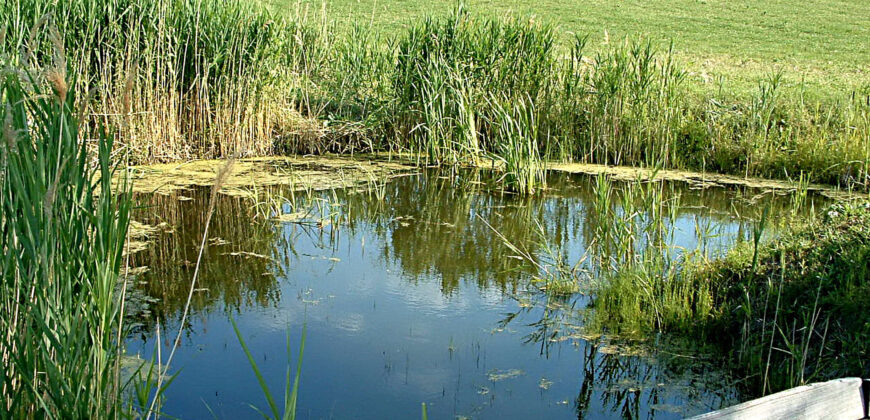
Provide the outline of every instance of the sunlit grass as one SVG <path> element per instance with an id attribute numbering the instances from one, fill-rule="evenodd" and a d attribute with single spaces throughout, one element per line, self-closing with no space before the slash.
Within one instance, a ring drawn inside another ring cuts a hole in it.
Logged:
<path id="1" fill-rule="evenodd" d="M 776 68 L 787 72 L 786 83 L 794 89 L 800 84 L 814 97 L 827 97 L 836 91 L 849 90 L 869 83 L 867 65 L 870 60 L 870 49 L 865 41 L 870 35 L 870 5 L 859 0 L 823 0 L 804 8 L 792 0 L 757 2 L 749 0 L 728 1 L 664 0 L 634 1 L 594 0 L 581 2 L 529 1 L 494 2 L 489 0 L 466 0 L 467 7 L 486 17 L 495 18 L 511 15 L 522 18 L 530 16 L 536 21 L 552 23 L 561 40 L 569 40 L 574 34 L 589 35 L 594 51 L 605 47 L 605 41 L 615 42 L 626 36 L 645 36 L 661 44 L 673 41 L 677 57 L 690 71 L 691 86 L 698 91 L 713 91 L 721 89 L 736 96 L 750 95 L 757 82 Z M 374 30 L 398 35 L 427 15 L 448 16 L 457 3 L 452 0 L 438 0 L 427 2 L 388 0 L 328 0 L 326 4 L 327 13 L 342 24 L 371 24 Z M 277 13 L 292 11 L 297 0 L 262 0 Z M 313 8 L 320 8 L 320 2 L 305 2 Z"/>

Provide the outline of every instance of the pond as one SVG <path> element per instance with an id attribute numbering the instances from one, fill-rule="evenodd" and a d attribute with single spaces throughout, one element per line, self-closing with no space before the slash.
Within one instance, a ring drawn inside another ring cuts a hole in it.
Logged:
<path id="1" fill-rule="evenodd" d="M 594 234 L 595 177 L 549 173 L 547 192 L 528 198 L 502 192 L 491 172 L 426 170 L 363 188 L 294 192 L 283 186 L 257 192 L 258 199 L 219 194 L 189 321 L 171 368 L 178 376 L 169 388 L 163 411 L 176 418 L 260 418 L 251 405 L 266 409 L 266 401 L 230 323 L 233 317 L 276 398 L 282 397 L 288 361 L 294 367 L 304 329 L 306 336 L 298 408 L 299 418 L 420 418 L 422 403 L 427 403 L 429 418 L 677 418 L 716 409 L 741 399 L 732 379 L 702 352 L 688 354 L 667 350 L 664 340 L 633 344 L 586 330 L 582 323 L 589 298 L 583 285 L 573 295 L 549 296 L 534 285 L 540 269 L 517 255 L 519 249 L 537 260 L 582 261 Z M 163 229 L 146 249 L 132 255 L 133 265 L 149 267 L 137 280 L 137 290 L 150 302 L 128 344 L 128 352 L 150 358 L 159 345 L 164 359 L 178 330 L 205 221 L 210 191 L 202 186 L 165 194 L 139 194 L 138 220 Z M 752 217 L 764 203 L 775 212 L 786 212 L 793 199 L 752 189 L 698 188 L 673 182 L 662 187 L 666 199 L 679 196 L 679 206 L 672 212 L 670 245 L 688 251 L 703 246 L 711 256 L 720 253 L 736 240 L 749 236 Z M 274 210 L 290 214 L 274 221 Z"/>

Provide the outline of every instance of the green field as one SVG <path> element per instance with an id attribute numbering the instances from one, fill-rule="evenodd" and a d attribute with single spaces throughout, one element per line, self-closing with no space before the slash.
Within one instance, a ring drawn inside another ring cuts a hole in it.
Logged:
<path id="1" fill-rule="evenodd" d="M 870 2 L 859 0 L 820 0 L 807 7 L 794 0 L 753 1 L 749 0 L 587 0 L 583 1 L 527 0 L 512 1 L 470 0 L 465 3 L 473 13 L 489 17 L 501 17 L 509 14 L 522 19 L 530 18 L 551 24 L 566 38 L 572 33 L 590 35 L 591 45 L 599 45 L 609 38 L 612 43 L 626 36 L 643 36 L 660 42 L 663 49 L 672 40 L 676 52 L 691 71 L 693 81 L 719 89 L 719 78 L 724 78 L 724 89 L 739 92 L 754 89 L 758 79 L 780 68 L 785 73 L 787 82 L 793 86 L 804 80 L 808 90 L 823 95 L 832 88 L 836 90 L 866 89 L 870 81 Z M 328 17 L 342 24 L 369 24 L 388 33 L 397 33 L 425 15 L 446 15 L 457 5 L 455 0 L 331 0 L 326 3 Z M 297 6 L 296 0 L 271 0 L 274 10 L 294 13 Z M 320 11 L 321 3 L 313 2 L 304 6 L 316 11 Z"/>

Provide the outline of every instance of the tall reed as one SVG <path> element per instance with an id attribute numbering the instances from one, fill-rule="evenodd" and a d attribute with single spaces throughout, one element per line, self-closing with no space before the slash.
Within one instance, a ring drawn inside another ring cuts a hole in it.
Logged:
<path id="1" fill-rule="evenodd" d="M 1 418 L 91 418 L 96 412 L 107 418 L 131 418 L 139 409 L 122 397 L 131 380 L 121 377 L 125 325 L 123 318 L 124 280 L 120 274 L 131 205 L 129 183 L 112 183 L 118 167 L 113 157 L 113 138 L 97 127 L 83 125 L 78 113 L 75 83 L 68 80 L 61 47 L 57 44 L 52 65 L 46 68 L 13 69 L 6 57 L 0 59 L 4 69 L 0 75 L 0 103 L 2 107 L 3 140 L 0 149 L 0 248 L 4 252 L 0 269 L 0 345 Z M 97 154 L 91 156 L 87 139 L 92 139 Z"/>
<path id="2" fill-rule="evenodd" d="M 432 161 L 449 161 L 483 151 L 491 151 L 500 141 L 492 117 L 492 97 L 509 102 L 531 98 L 531 102 L 536 102 L 549 83 L 547 77 L 554 60 L 555 35 L 550 27 L 519 20 L 502 21 L 478 19 L 460 6 L 448 17 L 440 20 L 429 18 L 411 28 L 396 43 L 396 65 L 392 80 L 394 118 L 389 124 L 398 141 L 408 141 L 411 149 L 419 151 Z"/>
<path id="3" fill-rule="evenodd" d="M 589 163 L 688 169 L 788 179 L 803 172 L 810 181 L 862 188 L 869 187 L 867 146 L 870 139 L 870 96 L 865 92 L 844 94 L 840 103 L 812 104 L 798 91 L 785 92 L 780 71 L 759 82 L 757 91 L 752 97 L 736 99 L 692 91 L 672 48 L 661 50 L 648 40 L 628 39 L 594 48 L 580 35 L 566 45 L 558 43 L 551 26 L 517 18 L 486 19 L 475 16 L 460 5 L 450 16 L 415 23 L 395 42 L 395 63 L 390 91 L 384 91 L 387 112 L 378 116 L 390 149 L 412 151 L 427 162 L 479 164 L 483 155 L 512 163 L 520 152 L 525 158 L 515 166 L 539 166 L 539 160 L 567 160 Z M 535 118 L 512 119 L 517 130 L 504 131 L 505 109 L 531 109 Z M 525 132 L 521 146 L 507 132 Z"/>
<path id="4" fill-rule="evenodd" d="M 67 55 L 71 73 L 78 74 L 77 95 L 84 100 L 86 92 L 95 92 L 95 101 L 83 101 L 80 105 L 105 124 L 119 127 L 123 109 L 129 109 L 131 117 L 118 141 L 128 147 L 134 161 L 159 161 L 231 155 L 237 151 L 243 154 L 260 155 L 270 153 L 280 124 L 289 120 L 291 73 L 305 52 L 290 37 L 298 33 L 293 23 L 275 18 L 252 3 L 239 1 L 193 0 L 178 1 L 162 0 L 66 0 L 48 3 L 34 0 L 5 0 L 0 12 L 0 25 L 7 28 L 6 42 L 0 48 L 12 57 L 25 50 L 19 64 L 27 64 L 50 53 L 50 45 L 33 36 L 40 33 L 45 25 L 55 25 Z"/>

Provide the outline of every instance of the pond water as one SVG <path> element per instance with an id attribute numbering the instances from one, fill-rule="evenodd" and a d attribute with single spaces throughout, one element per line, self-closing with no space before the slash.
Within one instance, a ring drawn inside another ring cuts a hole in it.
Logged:
<path id="1" fill-rule="evenodd" d="M 567 262 L 581 260 L 596 229 L 589 214 L 594 199 L 594 178 L 562 174 L 549 174 L 547 193 L 525 198 L 501 192 L 491 174 L 474 171 L 451 173 L 432 171 L 398 178 L 368 190 L 350 189 L 302 193 L 277 190 L 271 192 L 289 199 L 279 206 L 285 213 L 309 208 L 310 214 L 279 222 L 261 216 L 269 213 L 268 201 L 221 195 L 216 204 L 209 241 L 188 324 L 172 367 L 179 375 L 169 388 L 163 410 L 170 416 L 182 418 L 260 418 L 251 405 L 266 409 L 266 401 L 229 321 L 233 316 L 276 398 L 281 399 L 289 359 L 294 368 L 303 329 L 307 329 L 297 415 L 301 418 L 420 418 L 422 403 L 427 403 L 429 418 L 675 418 L 719 408 L 741 398 L 728 376 L 702 354 L 678 354 L 655 342 L 633 347 L 583 330 L 583 311 L 589 299 L 582 293 L 549 299 L 529 282 L 539 272 L 501 239 L 544 260 L 545 243 Z M 165 358 L 178 329 L 208 208 L 209 190 L 202 187 L 163 195 L 139 195 L 138 221 L 168 226 L 147 249 L 133 255 L 133 264 L 149 268 L 138 280 L 138 290 L 154 300 L 128 344 L 129 352 L 149 359 L 159 345 Z M 683 184 L 667 184 L 663 189 L 668 197 L 680 195 L 671 244 L 691 250 L 703 243 L 712 255 L 748 232 L 749 220 L 764 203 L 777 211 L 788 207 L 791 199 L 749 190 L 691 189 Z M 699 240 L 699 227 L 707 240 Z"/>

